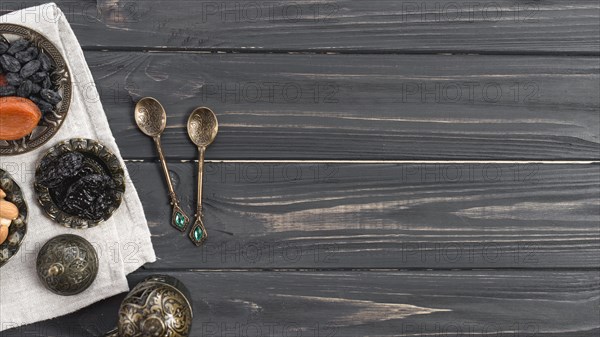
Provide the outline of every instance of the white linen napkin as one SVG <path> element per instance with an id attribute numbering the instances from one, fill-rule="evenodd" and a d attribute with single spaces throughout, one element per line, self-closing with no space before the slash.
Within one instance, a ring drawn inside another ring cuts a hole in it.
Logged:
<path id="1" fill-rule="evenodd" d="M 60 130 L 48 143 L 29 153 L 16 156 L 0 157 L 0 167 L 11 174 L 23 190 L 29 209 L 27 234 L 18 253 L 0 269 L 0 331 L 68 314 L 103 299 L 128 290 L 126 276 L 146 263 L 156 260 L 145 215 L 136 190 L 126 169 L 126 191 L 121 205 L 109 220 L 94 228 L 79 230 L 65 228 L 49 219 L 38 204 L 33 187 L 35 164 L 48 148 L 60 141 L 78 137 L 94 139 L 106 145 L 123 161 L 111 131 L 91 74 L 80 46 L 62 11 L 53 3 L 43 5 L 13 12 L 0 17 L 0 23 L 11 23 L 29 27 L 44 35 L 57 46 L 68 64 L 74 84 L 70 110 Z M 85 238 L 96 247 L 100 263 L 97 278 L 89 289 L 78 295 L 66 297 L 56 295 L 45 289 L 36 273 L 36 254 L 44 243 L 55 236 L 67 233 L 75 234 Z"/>

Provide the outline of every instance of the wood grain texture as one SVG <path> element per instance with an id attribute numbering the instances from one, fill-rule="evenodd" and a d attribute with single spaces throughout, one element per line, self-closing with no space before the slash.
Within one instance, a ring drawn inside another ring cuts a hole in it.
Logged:
<path id="1" fill-rule="evenodd" d="M 270 1 L 240 0 L 236 1 L 154 0 L 104 0 L 92 1 L 55 0 L 69 20 L 84 47 L 159 48 L 180 48 L 194 50 L 222 50 L 235 49 L 248 51 L 283 50 L 419 52 L 546 53 L 585 53 L 598 54 L 600 48 L 598 22 L 600 15 L 600 6 L 596 0 L 521 2 L 506 0 L 462 1 L 442 0 L 404 1 L 382 0 L 326 0 Z M 3 1 L 0 14 L 45 2 L 38 0 L 20 0 L 16 1 Z M 43 9 L 39 15 L 43 19 Z"/>
<path id="2" fill-rule="evenodd" d="M 451 272 L 427 271 L 408 271 L 404 272 L 170 272 L 171 276 L 181 279 L 192 292 L 195 317 L 191 335 L 207 337 L 226 336 L 235 337 L 258 336 L 266 337 L 285 336 L 498 336 L 596 336 L 600 330 L 598 299 L 600 295 L 598 272 L 522 271 L 473 271 Z M 116 323 L 117 306 L 123 296 L 118 296 L 68 316 L 51 321 L 35 324 L 14 332 L 16 336 L 26 335 L 63 336 L 97 336 Z M 139 272 L 129 277 L 132 286 L 147 276 L 149 272 Z"/>
<path id="3" fill-rule="evenodd" d="M 158 163 L 134 163 L 128 163 L 133 181 L 141 196 L 159 260 L 146 268 L 159 271 L 168 268 L 296 268 L 443 268 L 595 268 L 600 258 L 599 167 L 595 165 L 430 164 L 426 165 L 327 165 L 321 164 L 209 163 L 205 169 L 204 198 L 204 221 L 210 237 L 202 248 L 195 247 L 183 233 L 179 233 L 169 226 L 171 211 Z M 169 162 L 176 190 L 187 213 L 195 209 L 196 164 Z"/>
<path id="4" fill-rule="evenodd" d="M 145 96 L 154 96 L 162 102 L 168 113 L 168 128 L 162 141 L 168 158 L 190 159 L 196 157 L 196 150 L 189 140 L 185 127 L 188 116 L 196 106 L 209 106 L 219 117 L 219 135 L 207 153 L 207 159 L 435 159 L 600 159 L 600 110 L 598 59 L 500 56 L 379 55 L 253 55 L 176 53 L 88 52 L 86 56 L 92 71 L 114 134 L 124 157 L 142 159 L 155 158 L 151 141 L 137 130 L 133 117 L 133 101 Z"/>

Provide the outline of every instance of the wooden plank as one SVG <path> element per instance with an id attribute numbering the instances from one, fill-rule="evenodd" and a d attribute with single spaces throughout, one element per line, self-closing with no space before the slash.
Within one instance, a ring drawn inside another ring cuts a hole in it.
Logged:
<path id="1" fill-rule="evenodd" d="M 91 68 L 114 134 L 124 156 L 139 159 L 156 158 L 151 141 L 138 131 L 133 120 L 133 101 L 143 96 L 154 96 L 162 102 L 169 114 L 168 129 L 162 139 L 168 158 L 189 159 L 196 157 L 196 150 L 189 140 L 185 128 L 188 115 L 196 106 L 210 106 L 217 114 L 220 122 L 219 135 L 207 153 L 207 159 L 435 159 L 599 159 L 600 114 L 598 59 L 500 56 L 386 55 L 224 55 L 183 53 L 87 52 L 86 56 Z"/>
<path id="2" fill-rule="evenodd" d="M 225 50 L 234 49 L 251 51 L 282 50 L 421 52 L 548 53 L 587 53 L 598 54 L 600 49 L 598 23 L 600 16 L 600 6 L 596 0 L 548 1 L 540 2 L 517 2 L 509 0 L 467 0 L 458 2 L 450 0 L 397 1 L 389 0 L 328 0 L 272 1 L 241 0 L 237 1 L 153 0 L 90 0 L 84 1 L 56 0 L 70 22 L 84 47 L 119 48 L 181 48 L 193 50 Z M 41 3 L 45 0 L 6 0 L 0 7 L 0 14 Z M 46 12 L 42 10 L 37 16 L 42 20 Z"/>
<path id="3" fill-rule="evenodd" d="M 194 303 L 195 316 L 191 336 L 362 336 L 570 336 L 596 336 L 600 330 L 598 299 L 600 295 L 598 272 L 522 271 L 465 271 L 461 272 L 417 271 L 400 272 L 172 272 L 171 275 L 182 280 L 191 291 Z M 65 317 L 10 331 L 5 336 L 97 336 L 116 323 L 118 304 L 123 296 L 118 296 Z M 131 284 L 135 284 L 150 274 L 143 272 L 130 277 Z"/>
<path id="4" fill-rule="evenodd" d="M 346 165 L 263 163 L 211 163 L 206 166 L 204 197 L 204 221 L 210 237 L 202 248 L 195 247 L 184 234 L 179 233 L 169 226 L 171 212 L 158 163 L 134 163 L 127 163 L 144 206 L 159 260 L 146 268 L 161 270 L 172 268 L 422 268 L 513 268 L 596 267 L 600 258 L 599 165 L 524 165 L 504 164 Z M 178 195 L 187 213 L 195 209 L 196 164 L 169 162 Z"/>

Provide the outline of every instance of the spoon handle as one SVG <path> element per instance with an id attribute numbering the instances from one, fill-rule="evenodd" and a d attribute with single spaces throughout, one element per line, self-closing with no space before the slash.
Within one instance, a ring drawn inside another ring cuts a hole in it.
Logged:
<path id="1" fill-rule="evenodd" d="M 179 201 L 174 190 L 170 175 L 164 155 L 162 149 L 160 138 L 160 136 L 153 137 L 157 150 L 169 192 L 170 202 L 173 208 L 171 220 L 171 225 L 181 232 L 185 232 L 190 221 L 189 218 L 181 208 L 179 205 Z"/>
<path id="2" fill-rule="evenodd" d="M 206 147 L 199 147 L 199 155 L 198 174 L 197 197 L 197 202 L 196 217 L 201 219 L 202 215 L 202 201 L 203 183 L 203 179 L 204 163 Z"/>
<path id="3" fill-rule="evenodd" d="M 197 198 L 196 220 L 190 231 L 189 236 L 192 241 L 196 246 L 200 246 L 207 238 L 207 233 L 205 228 L 202 222 L 202 200 L 203 182 L 204 160 L 206 148 L 204 147 L 198 147 L 199 154 L 198 171 Z"/>

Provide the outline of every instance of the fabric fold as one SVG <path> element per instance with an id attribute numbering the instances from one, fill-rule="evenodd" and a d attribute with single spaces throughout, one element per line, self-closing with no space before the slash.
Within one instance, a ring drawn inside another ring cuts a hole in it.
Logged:
<path id="1" fill-rule="evenodd" d="M 151 241 L 150 233 L 141 202 L 111 131 L 90 71 L 81 48 L 63 12 L 53 2 L 0 16 L 0 23 L 18 24 L 35 30 L 53 42 L 67 62 L 73 82 L 73 95 L 70 110 L 60 130 L 49 142 L 31 152 L 15 156 L 0 157 L 0 167 L 11 174 L 23 191 L 29 208 L 28 229 L 20 250 L 7 264 L 0 268 L 0 331 L 68 314 L 108 297 L 128 290 L 126 275 L 147 263 L 157 260 Z M 33 186 L 33 174 L 37 160 L 52 146 L 60 141 L 78 137 L 94 139 L 104 144 L 119 157 L 126 173 L 126 190 L 123 202 L 110 219 L 97 227 L 83 230 L 65 228 L 49 219 L 43 212 L 37 201 Z M 100 262 L 98 275 L 91 287 L 79 295 L 63 297 L 46 290 L 36 275 L 35 264 L 38 251 L 45 242 L 58 235 L 67 233 L 79 235 L 91 242 L 97 250 Z"/>

